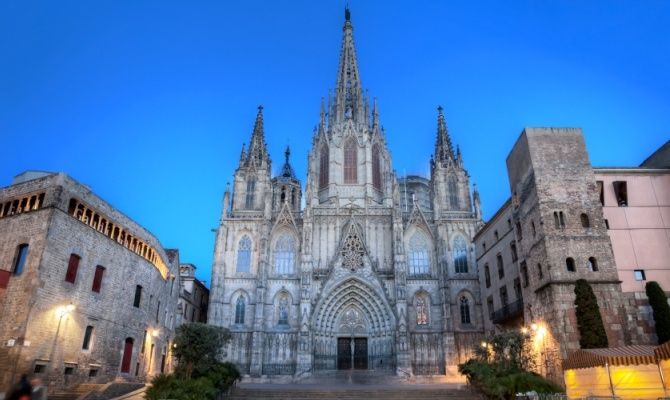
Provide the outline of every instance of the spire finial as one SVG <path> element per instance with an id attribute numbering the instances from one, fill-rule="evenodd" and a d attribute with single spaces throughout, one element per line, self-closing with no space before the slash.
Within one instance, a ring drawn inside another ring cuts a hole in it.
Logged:
<path id="1" fill-rule="evenodd" d="M 288 165 L 290 154 L 290 147 L 287 145 L 285 152 L 285 161 Z"/>
<path id="2" fill-rule="evenodd" d="M 348 4 L 348 2 L 345 7 L 345 21 L 350 21 L 351 15 Z"/>

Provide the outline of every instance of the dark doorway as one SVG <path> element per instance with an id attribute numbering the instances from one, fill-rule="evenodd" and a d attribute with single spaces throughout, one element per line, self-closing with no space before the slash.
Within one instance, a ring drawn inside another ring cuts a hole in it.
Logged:
<path id="1" fill-rule="evenodd" d="M 341 370 L 346 369 L 350 369 L 352 364 L 351 355 L 351 338 L 338 338 L 337 355 L 337 369 Z"/>
<path id="2" fill-rule="evenodd" d="M 354 369 L 368 369 L 368 353 L 367 338 L 354 338 Z"/>
<path id="3" fill-rule="evenodd" d="M 132 338 L 127 338 L 125 341 L 124 349 L 121 366 L 121 373 L 130 373 L 130 367 L 133 347 L 134 341 Z"/>
<path id="4" fill-rule="evenodd" d="M 338 338 L 337 369 L 342 370 L 351 369 L 353 364 L 353 369 L 368 369 L 368 353 L 367 338 L 353 338 L 353 360 L 352 357 L 352 338 L 345 338 Z"/>

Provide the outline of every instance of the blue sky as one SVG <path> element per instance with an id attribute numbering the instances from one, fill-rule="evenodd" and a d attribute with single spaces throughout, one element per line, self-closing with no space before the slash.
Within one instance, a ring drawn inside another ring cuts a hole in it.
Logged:
<path id="1" fill-rule="evenodd" d="M 96 193 L 157 235 L 164 246 L 180 248 L 182 261 L 196 263 L 199 278 L 209 281 L 213 249 L 213 229 L 218 225 L 222 194 L 236 167 L 242 142 L 249 140 L 258 103 L 264 105 L 266 136 L 276 170 L 281 166 L 285 144 L 291 144 L 294 168 L 303 181 L 313 127 L 318 121 L 320 99 L 335 83 L 345 1 L 238 2 L 114 1 L 10 1 L 0 3 L 0 132 L 4 150 L 0 162 L 0 185 L 8 186 L 13 176 L 26 169 L 62 171 L 91 186 Z M 436 106 L 443 105 L 452 138 L 463 150 L 465 166 L 481 191 L 485 216 L 492 215 L 509 194 L 504 160 L 524 126 L 566 126 L 583 128 L 592 163 L 598 166 L 635 166 L 670 137 L 670 2 L 666 1 L 349 1 L 363 84 L 377 100 L 397 173 L 428 174 L 428 161 L 435 142 Z"/>

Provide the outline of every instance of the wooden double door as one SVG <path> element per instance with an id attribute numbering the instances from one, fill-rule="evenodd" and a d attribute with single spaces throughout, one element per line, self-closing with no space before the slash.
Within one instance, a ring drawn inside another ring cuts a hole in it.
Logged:
<path id="1" fill-rule="evenodd" d="M 337 347 L 338 352 L 337 355 L 337 369 L 342 370 L 351 369 L 353 364 L 353 369 L 368 369 L 368 347 L 367 338 L 353 338 L 353 342 L 351 337 L 343 337 L 338 338 Z"/>

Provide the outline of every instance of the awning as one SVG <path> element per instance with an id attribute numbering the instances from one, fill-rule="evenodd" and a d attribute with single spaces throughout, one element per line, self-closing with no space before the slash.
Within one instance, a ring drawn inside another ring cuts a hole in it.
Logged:
<path id="1" fill-rule="evenodd" d="M 615 348 L 593 349 L 581 349 L 576 351 L 563 361 L 563 370 L 573 369 L 588 368 L 607 365 L 606 363 L 613 366 L 628 365 L 656 364 L 657 360 L 656 350 L 656 346 L 638 345 L 628 346 Z M 670 355 L 670 347 L 667 347 L 665 351 Z"/>

